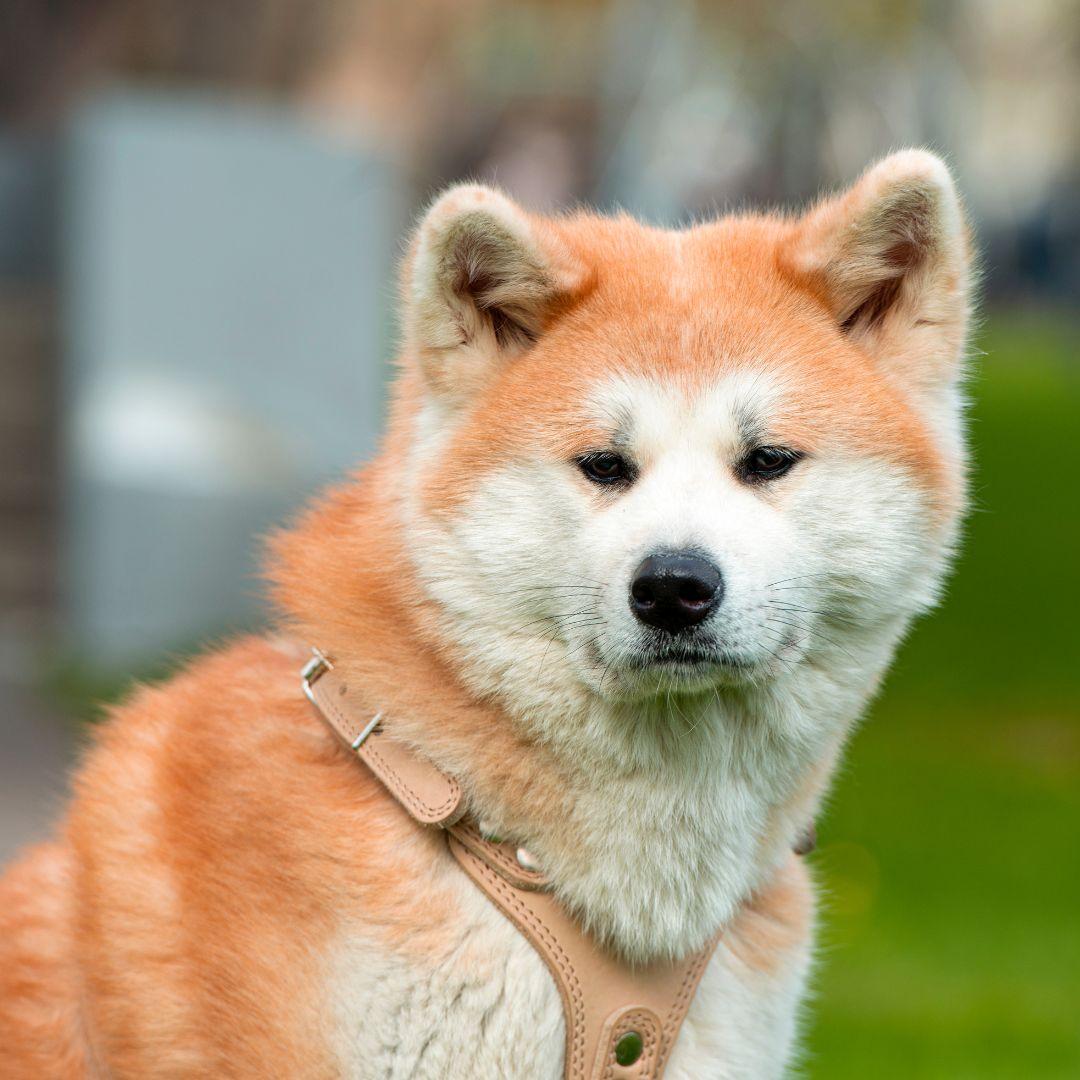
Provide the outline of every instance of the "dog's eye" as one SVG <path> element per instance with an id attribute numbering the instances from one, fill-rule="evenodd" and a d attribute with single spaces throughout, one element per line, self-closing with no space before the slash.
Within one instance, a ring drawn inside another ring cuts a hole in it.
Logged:
<path id="1" fill-rule="evenodd" d="M 629 484 L 634 476 L 633 468 L 627 460 L 613 452 L 602 451 L 583 455 L 577 462 L 579 467 L 586 477 L 595 483 L 608 485 Z"/>
<path id="2" fill-rule="evenodd" d="M 744 480 L 754 482 L 774 479 L 787 473 L 804 455 L 798 451 L 783 447 L 763 446 L 755 449 L 742 461 L 740 470 Z"/>

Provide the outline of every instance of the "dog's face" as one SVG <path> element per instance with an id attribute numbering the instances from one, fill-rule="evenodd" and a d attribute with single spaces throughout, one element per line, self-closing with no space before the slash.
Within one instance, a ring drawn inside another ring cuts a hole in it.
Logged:
<path id="1" fill-rule="evenodd" d="M 910 617 L 934 599 L 961 508 L 963 463 L 957 386 L 967 311 L 967 252 L 955 195 L 943 165 L 926 154 L 908 153 L 886 160 L 849 192 L 799 220 L 731 219 L 681 232 L 656 231 L 624 218 L 534 219 L 486 188 L 454 189 L 434 205 L 419 231 L 406 276 L 408 354 L 415 360 L 402 407 L 409 417 L 407 482 L 411 546 L 423 581 L 459 645 L 503 670 L 528 660 L 606 697 L 632 700 L 777 679 L 805 664 L 859 664 L 859 651 L 894 641 Z"/>

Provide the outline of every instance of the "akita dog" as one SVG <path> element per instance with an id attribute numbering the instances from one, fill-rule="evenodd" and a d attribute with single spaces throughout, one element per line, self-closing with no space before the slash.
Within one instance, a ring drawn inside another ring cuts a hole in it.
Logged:
<path id="1" fill-rule="evenodd" d="M 418 826 L 374 775 L 340 746 L 301 694 L 297 671 L 313 645 L 408 751 L 454 779 L 470 819 L 522 848 L 522 866 L 542 867 L 555 899 L 597 947 L 631 967 L 684 958 L 720 935 L 667 1061 L 667 1077 L 777 1077 L 792 1057 L 812 946 L 813 888 L 795 849 L 813 819 L 842 746 L 913 618 L 936 601 L 966 503 L 962 381 L 970 300 L 969 242 L 949 171 L 933 154 L 905 150 L 875 165 L 849 190 L 799 216 L 734 216 L 676 231 L 589 213 L 540 218 L 482 185 L 455 186 L 435 201 L 418 226 L 403 271 L 403 341 L 389 432 L 379 457 L 274 540 L 269 571 L 283 615 L 280 637 L 248 638 L 202 658 L 163 685 L 142 689 L 103 724 L 75 777 L 72 803 L 55 841 L 29 851 L 0 885 L 0 1073 L 5 1077 L 298 1077 L 549 1078 L 570 1075 L 561 992 L 535 948 L 460 868 L 440 829 Z M 638 1076 L 622 1055 L 602 1076 Z"/>

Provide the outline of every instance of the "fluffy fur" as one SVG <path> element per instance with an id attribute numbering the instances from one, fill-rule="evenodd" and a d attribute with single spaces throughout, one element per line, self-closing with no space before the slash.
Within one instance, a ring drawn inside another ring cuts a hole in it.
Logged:
<path id="1" fill-rule="evenodd" d="M 55 842 L 28 854 L 0 884 L 0 1071 L 6 1076 L 560 1077 L 563 1021 L 555 986 L 532 949 L 462 875 L 437 836 L 416 828 L 314 718 L 297 690 L 302 644 L 318 644 L 418 750 L 461 779 L 472 812 L 537 855 L 565 901 L 601 940 L 630 959 L 683 955 L 725 928 L 672 1057 L 670 1077 L 778 1077 L 790 1059 L 811 947 L 812 889 L 791 845 L 816 812 L 840 749 L 912 619 L 936 600 L 963 510 L 964 470 L 960 387 L 969 302 L 969 250 L 953 182 L 937 157 L 909 150 L 874 166 L 851 190 L 798 218 L 734 217 L 676 232 L 589 214 L 539 219 L 488 188 L 463 186 L 442 195 L 419 224 L 403 273 L 404 343 L 389 433 L 379 458 L 276 539 L 270 567 L 289 642 L 248 639 L 200 660 L 164 686 L 141 691 L 103 726 L 76 777 L 72 804 Z M 626 600 L 632 571 L 650 551 L 693 547 L 723 571 L 725 600 L 680 653 L 636 621 Z M 761 445 L 789 446 L 803 456 L 786 476 L 750 483 L 739 464 Z M 611 450 L 634 462 L 634 483 L 603 489 L 581 474 L 579 458 Z"/>

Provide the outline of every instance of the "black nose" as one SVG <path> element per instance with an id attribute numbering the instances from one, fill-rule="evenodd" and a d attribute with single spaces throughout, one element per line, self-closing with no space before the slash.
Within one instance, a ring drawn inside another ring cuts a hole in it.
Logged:
<path id="1" fill-rule="evenodd" d="M 718 568 L 700 556 L 685 552 L 650 554 L 638 567 L 631 582 L 630 606 L 637 618 L 647 624 L 675 634 L 686 630 L 702 621 L 720 602 L 723 596 L 723 579 Z"/>

